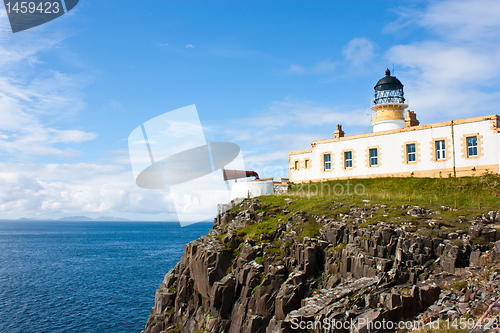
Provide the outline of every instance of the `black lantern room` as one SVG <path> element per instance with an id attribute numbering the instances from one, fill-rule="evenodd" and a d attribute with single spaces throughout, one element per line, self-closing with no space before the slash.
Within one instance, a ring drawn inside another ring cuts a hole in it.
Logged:
<path id="1" fill-rule="evenodd" d="M 403 85 L 397 78 L 390 75 L 391 74 L 388 68 L 385 73 L 386 75 L 385 77 L 379 80 L 374 88 L 375 92 L 375 98 L 373 102 L 374 105 L 381 104 L 404 103 L 405 101 L 403 89 Z"/>

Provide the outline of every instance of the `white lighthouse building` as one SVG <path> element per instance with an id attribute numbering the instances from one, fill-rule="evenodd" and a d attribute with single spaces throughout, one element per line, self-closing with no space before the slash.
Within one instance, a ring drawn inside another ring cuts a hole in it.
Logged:
<path id="1" fill-rule="evenodd" d="M 403 84 L 387 70 L 384 77 L 378 81 L 374 88 L 375 94 L 371 109 L 376 112 L 372 117 L 373 133 L 346 136 L 341 125 L 337 125 L 333 138 L 314 141 L 309 149 L 294 151 L 289 153 L 289 165 L 290 181 L 297 183 L 313 181 L 340 179 L 397 176 L 433 177 L 470 176 L 479 175 L 487 171 L 499 173 L 500 149 L 499 134 L 500 116 L 494 115 L 454 120 L 424 125 L 419 124 L 415 112 L 407 110 L 408 106 L 404 97 Z"/>

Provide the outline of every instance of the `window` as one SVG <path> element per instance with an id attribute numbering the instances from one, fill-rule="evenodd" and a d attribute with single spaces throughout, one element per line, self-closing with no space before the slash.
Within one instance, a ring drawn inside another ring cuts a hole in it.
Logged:
<path id="1" fill-rule="evenodd" d="M 304 162 L 304 166 L 306 170 L 309 166 L 309 160 L 306 159 Z"/>
<path id="2" fill-rule="evenodd" d="M 324 170 L 331 170 L 331 154 L 324 154 Z"/>
<path id="3" fill-rule="evenodd" d="M 352 151 L 346 151 L 348 152 L 344 152 L 344 167 L 345 169 L 350 168 L 352 168 Z"/>
<path id="4" fill-rule="evenodd" d="M 370 166 L 377 166 L 378 164 L 378 152 L 377 148 L 371 148 L 373 149 L 369 149 L 370 162 Z"/>
<path id="5" fill-rule="evenodd" d="M 407 157 L 407 161 L 408 163 L 417 161 L 416 160 L 416 146 L 413 142 L 412 144 L 407 144 L 406 147 Z"/>
<path id="6" fill-rule="evenodd" d="M 445 144 L 445 140 L 438 140 L 440 141 L 435 141 L 435 146 L 436 160 L 442 160 L 446 159 L 446 155 L 445 151 L 446 149 Z"/>
<path id="7" fill-rule="evenodd" d="M 477 156 L 478 154 L 477 140 L 477 136 L 466 137 L 467 147 L 467 153 L 468 157 Z"/>
<path id="8" fill-rule="evenodd" d="M 297 170 L 299 169 L 299 163 L 300 162 L 296 161 L 294 163 L 294 169 Z"/>

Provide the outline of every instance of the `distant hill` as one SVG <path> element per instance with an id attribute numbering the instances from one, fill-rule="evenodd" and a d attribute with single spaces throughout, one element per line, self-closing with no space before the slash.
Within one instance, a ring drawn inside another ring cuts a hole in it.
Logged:
<path id="1" fill-rule="evenodd" d="M 129 221 L 131 220 L 121 218 L 111 217 L 100 217 L 92 220 L 95 221 L 118 221 L 116 222 L 121 221 Z"/>
<path id="2" fill-rule="evenodd" d="M 58 219 L 57 221 L 94 221 L 94 219 L 84 216 L 74 216 L 72 217 L 67 217 Z"/>
<path id="3" fill-rule="evenodd" d="M 59 219 L 57 220 L 60 221 L 112 221 L 116 222 L 121 221 L 129 221 L 131 220 L 121 218 L 111 217 L 101 217 L 93 219 L 85 216 L 74 216 L 72 217 L 67 217 Z"/>

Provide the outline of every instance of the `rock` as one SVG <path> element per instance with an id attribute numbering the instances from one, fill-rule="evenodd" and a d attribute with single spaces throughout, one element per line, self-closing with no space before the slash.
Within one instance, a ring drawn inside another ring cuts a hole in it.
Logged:
<path id="1" fill-rule="evenodd" d="M 477 225 L 472 225 L 469 229 L 469 234 L 470 232 L 471 236 L 475 238 L 481 236 L 482 230 L 483 229 L 479 226 Z"/>
<path id="2" fill-rule="evenodd" d="M 275 315 L 277 319 L 281 320 L 285 319 L 288 313 L 299 308 L 301 304 L 301 300 L 303 297 L 305 290 L 303 283 L 299 283 L 298 285 L 289 284 L 285 283 L 281 287 L 276 297 L 275 310 Z"/>
<path id="3" fill-rule="evenodd" d="M 266 331 L 266 327 L 270 320 L 270 318 L 257 315 L 250 315 L 246 322 L 245 323 L 241 328 L 242 333 L 243 332 L 254 333 L 265 333 Z"/>
<path id="4" fill-rule="evenodd" d="M 441 288 L 437 285 L 434 283 L 430 285 L 424 285 L 419 287 L 419 294 L 420 302 L 422 306 L 424 309 L 428 307 L 436 301 L 439 297 L 440 292 Z"/>
<path id="5" fill-rule="evenodd" d="M 495 249 L 497 253 L 500 253 L 500 240 L 498 241 L 496 241 L 495 244 Z"/>
<path id="6" fill-rule="evenodd" d="M 267 274 L 260 285 L 257 288 L 255 292 L 250 301 L 249 306 L 252 309 L 252 313 L 258 315 L 266 317 L 271 318 L 274 312 L 275 304 L 275 300 L 276 296 L 279 291 L 281 286 L 285 280 L 285 276 L 281 274 Z"/>
<path id="7" fill-rule="evenodd" d="M 426 211 L 417 206 L 414 207 L 407 211 L 407 215 L 408 215 L 416 217 L 423 217 L 425 212 Z"/>
<path id="8" fill-rule="evenodd" d="M 366 312 L 365 312 L 356 318 L 355 324 L 354 326 L 351 330 L 351 332 L 356 333 L 372 332 L 371 331 L 370 324 L 376 322 L 381 322 L 382 316 L 382 310 L 377 310 L 373 309 Z"/>
<path id="9" fill-rule="evenodd" d="M 228 274 L 219 281 L 215 282 L 212 288 L 212 291 L 210 299 L 211 308 L 213 316 L 218 316 L 223 319 L 226 319 L 231 312 L 234 300 L 235 288 L 236 282 L 235 278 L 232 274 Z"/>
<path id="10" fill-rule="evenodd" d="M 380 303 L 383 304 L 384 308 L 388 309 L 392 309 L 398 306 L 401 306 L 402 302 L 401 303 L 401 298 L 399 295 L 390 293 L 381 293 L 380 296 Z"/>

